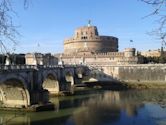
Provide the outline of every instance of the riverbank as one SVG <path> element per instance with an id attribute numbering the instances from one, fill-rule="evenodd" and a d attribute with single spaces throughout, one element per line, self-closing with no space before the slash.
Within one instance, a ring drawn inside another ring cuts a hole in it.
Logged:
<path id="1" fill-rule="evenodd" d="M 154 81 L 143 82 L 129 81 L 121 81 L 121 84 L 123 88 L 130 89 L 166 89 L 166 82 L 152 82 Z"/>
<path id="2" fill-rule="evenodd" d="M 52 103 L 49 103 L 45 104 L 36 104 L 26 108 L 22 107 L 24 108 L 10 107 L 6 107 L 4 106 L 0 107 L 0 110 L 9 111 L 19 111 L 34 112 L 49 111 L 55 110 L 54 109 L 54 104 Z"/>
<path id="3" fill-rule="evenodd" d="M 133 89 L 166 89 L 166 82 L 156 81 L 137 81 L 133 80 L 132 82 L 132 80 L 128 81 L 127 80 L 125 81 L 111 81 L 107 82 L 109 81 L 103 82 L 92 82 L 88 83 L 88 82 L 84 84 L 87 87 L 98 88 L 102 88 L 112 90 L 118 90 Z"/>

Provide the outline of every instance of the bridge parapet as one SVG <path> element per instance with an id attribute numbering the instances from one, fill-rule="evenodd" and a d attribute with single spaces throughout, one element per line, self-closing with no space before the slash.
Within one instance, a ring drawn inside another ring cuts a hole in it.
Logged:
<path id="1" fill-rule="evenodd" d="M 38 68 L 34 65 L 0 65 L 0 71 L 9 70 L 20 70 L 31 69 L 35 69 Z"/>
<path id="2" fill-rule="evenodd" d="M 36 67 L 39 69 L 46 69 L 51 68 L 49 69 L 56 68 L 63 68 L 63 65 L 37 65 Z"/>
<path id="3" fill-rule="evenodd" d="M 48 69 L 51 68 L 49 69 L 56 68 L 62 68 L 66 66 L 60 65 L 0 65 L 0 71 L 7 70 L 19 70 L 34 69 Z"/>

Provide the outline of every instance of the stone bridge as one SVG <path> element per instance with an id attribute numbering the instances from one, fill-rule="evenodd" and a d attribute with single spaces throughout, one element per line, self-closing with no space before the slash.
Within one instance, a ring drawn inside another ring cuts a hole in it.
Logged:
<path id="1" fill-rule="evenodd" d="M 2 66 L 1 64 L 0 69 L 0 106 L 4 108 L 4 107 L 9 108 L 24 108 L 26 109 L 35 105 L 39 105 L 40 104 L 44 105 L 49 103 L 49 93 L 52 94 L 58 94 L 61 92 L 72 92 L 72 89 L 75 83 L 76 85 L 83 77 L 87 75 L 88 69 L 86 66 L 79 65 L 75 66 L 67 65 L 61 66 L 55 65 L 57 66 L 44 66 L 22 65 L 16 65 Z"/>

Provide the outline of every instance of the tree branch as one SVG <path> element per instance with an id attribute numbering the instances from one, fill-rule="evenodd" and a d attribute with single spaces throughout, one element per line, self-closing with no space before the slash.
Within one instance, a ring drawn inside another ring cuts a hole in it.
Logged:
<path id="1" fill-rule="evenodd" d="M 13 14 L 16 15 L 15 10 L 14 12 L 11 4 L 12 0 L 0 0 L 0 41 L 1 41 L 0 43 L 4 43 L 3 44 L 4 47 L 8 41 L 9 42 L 13 44 L 14 46 L 17 45 L 18 41 L 17 42 L 17 37 L 20 35 L 18 31 L 17 32 L 17 28 L 14 24 L 12 18 L 13 20 L 13 16 L 12 16 Z M 27 8 L 28 6 L 28 1 L 30 0 L 23 0 L 24 2 L 24 8 Z M 5 53 L 7 53 L 6 51 Z"/>
<path id="2" fill-rule="evenodd" d="M 160 38 L 160 39 L 162 42 L 162 46 L 164 42 L 166 46 L 166 12 L 165 14 L 166 8 L 166 0 L 141 0 L 141 1 L 146 3 L 147 4 L 152 5 L 150 6 L 154 7 L 154 11 L 147 16 L 145 17 L 156 15 L 158 18 L 159 25 L 157 29 L 156 27 L 155 34 L 156 35 Z"/>

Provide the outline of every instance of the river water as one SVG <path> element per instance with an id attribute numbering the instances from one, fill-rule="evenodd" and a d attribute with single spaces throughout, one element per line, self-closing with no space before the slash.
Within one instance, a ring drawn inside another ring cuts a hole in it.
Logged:
<path id="1" fill-rule="evenodd" d="M 87 90 L 85 91 L 78 91 L 74 96 L 56 97 L 52 97 L 50 101 L 52 101 L 55 105 L 55 111 L 37 112 L 34 113 L 18 112 L 0 111 L 0 125 L 166 125 L 166 90 L 136 90 L 120 91 L 98 90 Z"/>

